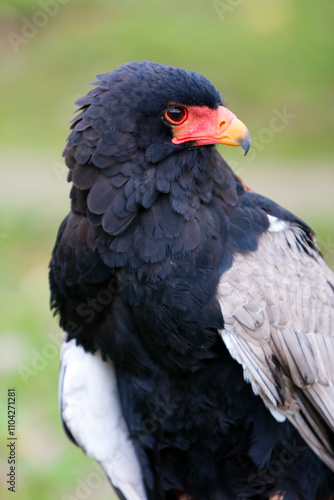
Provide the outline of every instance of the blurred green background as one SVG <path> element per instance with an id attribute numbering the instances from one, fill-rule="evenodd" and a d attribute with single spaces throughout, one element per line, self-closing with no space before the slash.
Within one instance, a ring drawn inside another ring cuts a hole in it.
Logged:
<path id="1" fill-rule="evenodd" d="M 207 76 L 225 96 L 227 105 L 249 127 L 253 140 L 253 147 L 246 158 L 239 149 L 223 147 L 221 153 L 252 188 L 274 199 L 302 217 L 318 232 L 320 246 L 330 265 L 334 268 L 334 173 L 331 159 L 333 152 L 333 31 L 334 3 L 330 0 L 250 0 L 205 1 L 201 0 L 123 0 L 30 0 L 2 0 L 0 7 L 0 64 L 1 86 L 0 115 L 0 165 L 1 336 L 0 340 L 1 406 L 0 448 L 1 498 L 12 498 L 6 489 L 7 457 L 4 441 L 7 437 L 6 406 L 7 388 L 15 386 L 17 394 L 18 473 L 16 499 L 24 500 L 112 499 L 110 488 L 95 464 L 65 439 L 59 420 L 57 404 L 58 349 L 61 334 L 49 311 L 47 266 L 58 227 L 69 207 L 66 171 L 61 157 L 76 99 L 90 90 L 84 85 L 94 80 L 96 74 L 110 71 L 128 60 L 151 60 L 195 70 Z"/>

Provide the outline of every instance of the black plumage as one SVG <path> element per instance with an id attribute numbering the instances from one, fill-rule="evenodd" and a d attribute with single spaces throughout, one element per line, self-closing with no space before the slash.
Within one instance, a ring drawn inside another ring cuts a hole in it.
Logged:
<path id="1" fill-rule="evenodd" d="M 277 493 L 291 500 L 329 499 L 334 493 L 334 475 L 309 447 L 289 421 L 277 422 L 259 396 L 255 395 L 250 384 L 245 381 L 242 366 L 232 358 L 219 333 L 225 324 L 217 293 L 220 277 L 231 268 L 236 254 L 249 254 L 259 251 L 259 238 L 268 231 L 270 215 L 299 228 L 303 236 L 303 251 L 316 248 L 312 232 L 304 222 L 266 198 L 247 190 L 212 145 L 195 146 L 192 142 L 172 144 L 173 131 L 163 118 L 165 110 L 173 104 L 206 107 L 213 111 L 222 105 L 221 97 L 210 82 L 198 74 L 153 63 L 133 63 L 122 66 L 116 71 L 98 77 L 97 86 L 77 102 L 81 111 L 73 121 L 64 155 L 72 184 L 70 213 L 61 225 L 50 265 L 51 300 L 69 340 L 74 339 L 88 352 L 100 351 L 115 364 L 121 407 L 137 454 L 148 500 L 180 498 L 185 493 L 193 500 L 222 499 L 267 499 Z"/>

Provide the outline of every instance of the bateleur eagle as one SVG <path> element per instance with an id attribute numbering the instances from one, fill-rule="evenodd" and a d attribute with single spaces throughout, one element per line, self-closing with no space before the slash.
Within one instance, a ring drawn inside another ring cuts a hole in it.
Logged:
<path id="1" fill-rule="evenodd" d="M 302 220 L 270 200 L 246 188 L 216 150 L 215 144 L 240 145 L 247 152 L 251 142 L 247 128 L 224 105 L 219 93 L 207 79 L 197 73 L 149 62 L 131 62 L 112 72 L 98 76 L 95 88 L 77 102 L 80 111 L 74 120 L 64 153 L 71 184 L 71 210 L 60 227 L 50 266 L 51 303 L 65 332 L 62 348 L 59 398 L 62 419 L 68 436 L 101 465 L 121 500 L 233 500 L 281 498 L 288 500 L 328 500 L 334 496 L 334 276 L 324 262 L 311 229 Z"/>

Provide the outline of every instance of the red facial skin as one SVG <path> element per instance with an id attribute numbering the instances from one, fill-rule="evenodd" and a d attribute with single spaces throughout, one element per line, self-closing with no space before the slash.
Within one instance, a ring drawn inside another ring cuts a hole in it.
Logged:
<path id="1" fill-rule="evenodd" d="M 250 145 L 250 138 L 248 130 L 242 122 L 229 110 L 222 106 L 218 106 L 215 110 L 204 106 L 181 106 L 187 109 L 187 118 L 179 124 L 171 123 L 173 132 L 173 137 L 172 142 L 175 144 L 181 144 L 187 142 L 194 142 L 196 146 L 214 144 L 218 143 L 235 146 L 242 146 L 247 153 Z"/>

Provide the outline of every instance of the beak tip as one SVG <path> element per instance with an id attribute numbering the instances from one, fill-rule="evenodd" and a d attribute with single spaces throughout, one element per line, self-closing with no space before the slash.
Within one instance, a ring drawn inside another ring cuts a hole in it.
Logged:
<path id="1" fill-rule="evenodd" d="M 243 148 L 244 152 L 244 157 L 247 154 L 250 148 L 251 144 L 251 138 L 249 133 L 247 133 L 247 135 L 245 137 L 239 138 L 238 143 L 239 141 L 240 146 Z"/>

